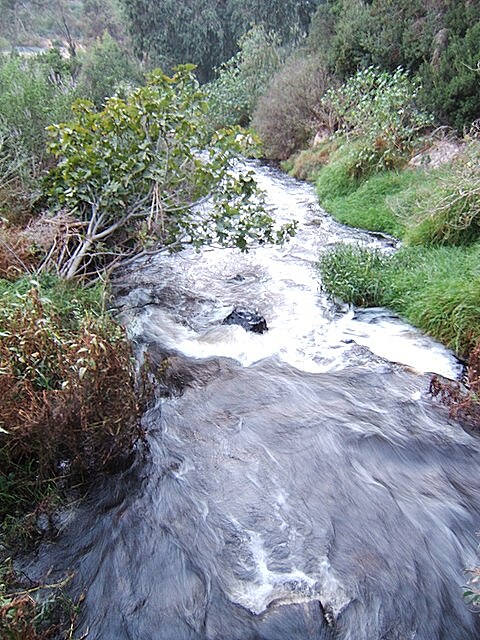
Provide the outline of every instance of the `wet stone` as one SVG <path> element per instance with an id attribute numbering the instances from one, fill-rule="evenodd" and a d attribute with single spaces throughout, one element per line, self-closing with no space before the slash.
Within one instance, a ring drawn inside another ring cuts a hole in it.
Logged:
<path id="1" fill-rule="evenodd" d="M 235 308 L 223 321 L 222 324 L 228 324 L 226 325 L 234 324 L 239 325 L 247 331 L 261 334 L 268 330 L 265 318 L 257 312 L 239 308 Z"/>

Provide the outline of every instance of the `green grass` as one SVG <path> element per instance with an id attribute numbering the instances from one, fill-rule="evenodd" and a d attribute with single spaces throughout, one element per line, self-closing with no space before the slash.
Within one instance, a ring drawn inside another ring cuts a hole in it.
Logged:
<path id="1" fill-rule="evenodd" d="M 464 357 L 480 338 L 480 145 L 477 141 L 470 141 L 454 162 L 437 169 L 405 169 L 401 171 L 379 171 L 361 179 L 355 178 L 353 161 L 356 157 L 357 143 L 346 142 L 331 156 L 330 163 L 317 174 L 317 191 L 321 205 L 339 221 L 350 226 L 388 233 L 403 239 L 406 246 L 389 258 L 363 248 L 340 246 L 322 257 L 320 267 L 324 288 L 333 295 L 349 303 L 361 306 L 387 306 Z"/>
<path id="2" fill-rule="evenodd" d="M 317 193 L 320 200 L 320 204 L 326 208 L 326 201 L 345 197 L 353 193 L 357 189 L 360 184 L 359 180 L 354 176 L 354 160 L 355 146 L 352 144 L 344 144 L 331 155 L 329 163 L 320 170 L 317 177 L 316 184 Z"/>
<path id="3" fill-rule="evenodd" d="M 391 257 L 385 257 L 364 248 L 339 246 L 320 260 L 320 270 L 324 287 L 329 293 L 350 303 L 365 306 L 387 306 L 410 322 L 455 351 L 463 358 L 480 338 L 480 243 L 467 247 L 405 247 Z"/>
<path id="4" fill-rule="evenodd" d="M 385 171 L 371 176 L 362 182 L 358 182 L 345 175 L 345 164 L 336 166 L 329 166 L 320 171 L 317 181 L 317 190 L 321 204 L 335 219 L 344 224 L 378 232 L 384 232 L 401 238 L 406 230 L 403 223 L 392 211 L 389 199 L 403 192 L 410 192 L 425 179 L 422 171 Z"/>
<path id="5" fill-rule="evenodd" d="M 39 277 L 23 277 L 13 282 L 0 278 L 0 297 L 2 301 L 2 307 L 0 311 L 0 330 L 2 324 L 2 320 L 8 316 L 17 309 L 25 308 L 28 292 L 33 288 L 38 290 L 41 303 L 49 315 L 53 314 L 61 318 L 63 328 L 67 330 L 77 330 L 88 314 L 101 319 L 105 312 L 105 290 L 101 284 L 88 288 L 79 287 L 76 283 L 69 282 L 61 280 L 51 275 L 46 275 Z"/>

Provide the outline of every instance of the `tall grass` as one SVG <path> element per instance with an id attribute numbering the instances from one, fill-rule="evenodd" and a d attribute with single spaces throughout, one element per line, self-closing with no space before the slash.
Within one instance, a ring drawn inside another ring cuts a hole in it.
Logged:
<path id="1" fill-rule="evenodd" d="M 387 257 L 360 247 L 338 247 L 323 257 L 319 263 L 323 286 L 332 294 L 350 303 L 365 306 L 386 306 L 397 312 L 408 321 L 454 350 L 458 355 L 465 357 L 480 338 L 480 242 L 467 248 L 457 247 L 405 247 L 392 256 Z"/>
<path id="2" fill-rule="evenodd" d="M 410 244 L 421 245 L 461 245 L 476 241 L 480 236 L 480 140 L 471 140 L 454 162 L 438 170 L 429 172 L 414 192 L 406 192 L 391 200 L 390 205 L 397 217 L 401 218 L 406 227 L 405 241 Z"/>
<path id="3" fill-rule="evenodd" d="M 139 436 L 138 425 L 139 410 L 130 348 L 121 329 L 103 310 L 103 294 L 100 289 L 82 290 L 50 277 L 40 281 L 24 278 L 14 283 L 0 280 L 0 293 L 3 297 L 0 318 L 0 520 L 11 529 L 22 514 L 36 509 L 53 493 L 58 495 L 57 477 L 62 477 L 63 487 L 115 466 L 130 454 L 132 445 Z"/>

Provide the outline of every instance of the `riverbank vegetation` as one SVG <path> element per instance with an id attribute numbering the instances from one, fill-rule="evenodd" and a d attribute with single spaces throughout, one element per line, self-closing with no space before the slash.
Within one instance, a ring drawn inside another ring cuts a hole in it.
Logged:
<path id="1" fill-rule="evenodd" d="M 479 341 L 479 276 L 475 261 L 478 244 L 478 127 L 480 39 L 478 6 L 471 2 L 392 3 L 387 0 L 350 3 L 335 0 L 319 3 L 303 46 L 285 54 L 285 61 L 264 87 L 250 112 L 250 122 L 262 139 L 265 157 L 279 161 L 295 176 L 315 182 L 321 204 L 342 223 L 400 237 L 406 246 L 388 269 L 386 258 L 375 272 L 369 272 L 368 296 L 363 289 L 353 292 L 358 271 L 364 274 L 363 252 L 350 254 L 342 248 L 321 260 L 325 288 L 338 297 L 347 296 L 343 286 L 350 277 L 347 300 L 365 304 L 387 304 L 416 325 L 454 349 L 459 356 L 467 360 Z"/>
<path id="2" fill-rule="evenodd" d="M 358 305 L 385 305 L 445 344 L 469 363 L 469 417 L 478 424 L 478 346 L 480 339 L 480 274 L 478 270 L 479 224 L 479 187 L 480 11 L 475 3 L 457 1 L 418 3 L 383 0 L 348 2 L 333 0 L 320 3 L 313 15 L 307 39 L 297 50 L 284 52 L 285 61 L 265 84 L 249 114 L 250 123 L 262 140 L 264 157 L 278 162 L 294 176 L 314 182 L 323 207 L 342 223 L 395 236 L 405 244 L 396 256 L 368 255 L 364 249 L 338 247 L 320 258 L 320 269 L 323 285 L 332 295 Z M 221 70 L 213 84 L 221 80 Z"/>
<path id="3" fill-rule="evenodd" d="M 470 363 L 468 397 L 437 387 L 464 419 L 479 425 L 480 241 L 480 130 L 480 8 L 471 0 L 376 0 L 252 1 L 153 2 L 149 0 L 54 0 L 1 0 L 0 71 L 0 331 L 0 505 L 2 541 L 29 543 L 38 533 L 41 513 L 47 518 L 72 487 L 122 464 L 141 438 L 138 378 L 124 333 L 108 313 L 108 276 L 121 262 L 145 252 L 211 243 L 247 249 L 253 242 L 279 242 L 295 231 L 292 225 L 276 230 L 250 175 L 237 176 L 234 159 L 260 138 L 265 158 L 279 162 L 294 175 L 315 183 L 321 205 L 343 223 L 397 236 L 405 245 L 390 257 L 358 247 L 338 247 L 320 257 L 323 286 L 334 296 L 358 305 L 386 305 L 451 348 Z M 30 601 L 9 596 L 0 578 L 0 625 L 10 625 L 11 637 L 46 637 L 43 627 L 29 627 Z M 207 211 L 203 206 L 209 198 L 214 206 Z"/>
<path id="4" fill-rule="evenodd" d="M 294 176 L 314 182 L 321 205 L 341 223 L 399 237 L 405 244 L 396 255 L 387 257 L 358 248 L 340 246 L 321 256 L 320 265 L 323 286 L 331 295 L 357 305 L 386 305 L 469 361 L 470 415 L 478 422 L 478 355 L 480 336 L 479 208 L 480 148 L 479 132 L 480 78 L 480 11 L 475 3 L 454 1 L 424 3 L 377 1 L 370 2 L 333 0 L 321 3 L 313 15 L 307 41 L 278 69 L 253 108 L 251 123 L 262 139 L 266 158 L 279 161 Z"/>

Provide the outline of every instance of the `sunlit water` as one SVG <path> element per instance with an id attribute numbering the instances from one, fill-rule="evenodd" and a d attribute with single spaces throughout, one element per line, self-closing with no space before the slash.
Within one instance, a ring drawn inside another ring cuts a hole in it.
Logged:
<path id="1" fill-rule="evenodd" d="M 479 618 L 468 609 L 462 597 L 466 569 L 476 563 L 476 531 L 480 526 L 479 441 L 450 419 L 446 409 L 433 403 L 427 393 L 430 370 L 455 378 L 461 367 L 450 352 L 382 309 L 363 311 L 338 307 L 323 294 L 315 265 L 320 252 L 338 242 L 359 242 L 391 252 L 394 242 L 336 225 L 317 205 L 312 189 L 265 167 L 256 170 L 280 222 L 295 218 L 301 223 L 297 237 L 284 247 L 263 247 L 246 255 L 228 250 L 185 251 L 174 256 L 161 255 L 135 266 L 116 283 L 117 306 L 140 357 L 146 356 L 158 380 L 159 397 L 144 417 L 148 445 L 129 470 L 110 479 L 94 490 L 90 502 L 72 513 L 58 541 L 42 553 L 41 566 L 58 574 L 73 569 L 75 589 L 85 595 L 77 634 L 88 633 L 89 640 L 411 640 L 472 640 L 480 638 Z M 269 331 L 259 336 L 221 322 L 236 305 L 258 310 L 266 319 Z"/>

